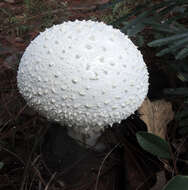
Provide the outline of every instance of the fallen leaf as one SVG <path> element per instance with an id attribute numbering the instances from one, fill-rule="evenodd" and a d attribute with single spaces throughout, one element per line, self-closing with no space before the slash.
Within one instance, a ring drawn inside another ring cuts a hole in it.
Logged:
<path id="1" fill-rule="evenodd" d="M 139 112 L 141 116 L 140 118 L 146 123 L 148 131 L 149 132 L 159 136 L 164 139 L 165 139 L 167 127 L 167 125 L 174 117 L 174 112 L 173 112 L 171 103 L 164 100 L 158 100 L 151 102 L 147 97 L 138 111 Z"/>

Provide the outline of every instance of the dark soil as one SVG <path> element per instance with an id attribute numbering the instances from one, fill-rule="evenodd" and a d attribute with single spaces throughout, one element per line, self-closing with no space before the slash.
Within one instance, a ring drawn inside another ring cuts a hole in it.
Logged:
<path id="1" fill-rule="evenodd" d="M 99 168 L 101 167 L 101 163 L 105 160 L 101 171 L 98 189 L 104 189 L 103 185 L 106 184 L 113 175 L 118 176 L 114 179 L 118 189 L 126 189 L 124 188 L 130 186 L 134 189 L 145 180 L 147 180 L 140 189 L 148 189 L 155 183 L 155 173 L 162 167 L 162 163 L 152 155 L 143 151 L 139 146 L 136 140 L 135 133 L 140 130 L 146 131 L 146 125 L 140 120 L 138 116 L 134 115 L 129 118 L 120 124 L 116 124 L 111 128 L 107 127 L 105 132 L 101 139 L 106 145 L 106 150 L 102 152 L 96 152 L 93 148 L 89 149 L 85 149 L 79 145 L 66 134 L 66 130 L 56 124 L 51 124 L 56 126 L 51 126 L 45 136 L 43 145 L 42 146 L 43 158 L 51 171 L 52 172 L 60 171 L 59 176 L 67 186 L 71 186 L 73 181 L 77 184 L 83 185 L 88 183 L 88 188 L 91 189 L 96 185 L 96 179 L 99 174 Z M 105 189 L 112 189 L 112 183 L 108 183 Z M 110 151 L 111 153 L 108 157 L 104 158 Z"/>

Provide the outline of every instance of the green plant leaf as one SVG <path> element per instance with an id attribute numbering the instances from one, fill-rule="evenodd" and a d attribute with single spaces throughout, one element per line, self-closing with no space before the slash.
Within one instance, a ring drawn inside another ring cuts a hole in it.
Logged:
<path id="1" fill-rule="evenodd" d="M 128 18 L 131 18 L 129 17 L 134 16 L 139 13 L 142 12 L 143 8 L 145 8 L 145 6 L 142 6 L 140 5 L 135 8 L 137 9 L 135 9 L 129 13 L 122 16 L 116 20 L 111 23 L 109 23 L 115 27 L 122 23 L 123 22 L 128 20 Z"/>
<path id="2" fill-rule="evenodd" d="M 184 96 L 188 96 L 188 88 L 182 88 L 184 87 L 180 88 L 169 88 L 164 90 L 164 93 L 167 94 L 171 95 Z"/>
<path id="3" fill-rule="evenodd" d="M 157 53 L 156 56 L 160 56 L 159 57 L 171 52 L 171 46 L 170 48 L 166 48 Z"/>
<path id="4" fill-rule="evenodd" d="M 188 126 L 188 119 L 184 119 L 179 121 L 179 125 L 180 127 L 184 127 Z"/>
<path id="5" fill-rule="evenodd" d="M 183 119 L 188 117 L 188 109 L 185 109 L 181 111 L 176 113 L 175 118 L 178 122 L 179 121 Z"/>
<path id="6" fill-rule="evenodd" d="M 151 153 L 152 154 L 161 158 L 170 159 L 171 157 L 168 144 L 165 140 L 151 133 L 141 131 L 136 134 L 136 137 L 138 142 L 143 149 Z"/>
<path id="7" fill-rule="evenodd" d="M 178 133 L 181 135 L 183 135 L 183 136 L 188 134 L 188 127 L 182 127 L 178 129 Z"/>
<path id="8" fill-rule="evenodd" d="M 174 33 L 178 31 L 178 29 L 174 27 L 173 28 L 173 29 L 169 27 L 165 26 L 163 25 L 165 24 L 159 24 L 157 25 L 156 23 L 155 25 L 151 25 L 152 29 L 155 31 L 157 31 L 167 33 L 167 32 L 170 33 L 174 34 Z"/>
<path id="9" fill-rule="evenodd" d="M 143 19 L 144 19 L 148 16 L 150 12 L 148 11 L 146 11 L 144 12 L 138 16 L 137 15 L 136 19 L 134 19 L 128 22 L 129 23 L 122 28 L 121 29 L 122 32 L 126 32 L 127 30 L 131 28 L 136 27 L 136 25 L 141 23 Z"/>
<path id="10" fill-rule="evenodd" d="M 158 40 L 155 40 L 147 44 L 151 47 L 161 46 L 167 44 L 171 42 L 173 42 L 177 40 L 179 40 L 183 38 L 188 37 L 188 32 L 186 32 L 182 34 L 177 34 L 170 37 L 163 38 Z"/>
<path id="11" fill-rule="evenodd" d="M 0 162 L 0 168 L 1 170 L 4 166 L 4 163 L 2 162 Z"/>
<path id="12" fill-rule="evenodd" d="M 177 76 L 180 80 L 184 82 L 188 82 L 188 73 L 179 72 L 177 75 Z"/>
<path id="13" fill-rule="evenodd" d="M 174 44 L 169 47 L 162 50 L 158 53 L 155 55 L 159 56 L 162 56 L 168 53 L 172 52 L 172 53 L 178 50 L 179 49 L 186 47 L 185 46 L 188 42 L 188 37 L 186 38 L 184 38 L 178 41 L 179 42 L 172 43 Z"/>
<path id="14" fill-rule="evenodd" d="M 116 4 L 117 4 L 123 1 L 124 0 L 113 0 L 115 1 L 111 1 L 107 3 L 97 6 L 97 10 L 100 10 L 112 8 L 116 6 Z"/>
<path id="15" fill-rule="evenodd" d="M 179 52 L 175 58 L 178 59 L 182 59 L 188 56 L 188 46 L 187 46 Z"/>
<path id="16" fill-rule="evenodd" d="M 176 175 L 178 176 L 173 177 L 164 187 L 162 190 L 187 190 L 188 188 L 188 176 Z"/>
<path id="17" fill-rule="evenodd" d="M 186 104 L 188 104 L 188 99 L 185 99 L 184 102 Z"/>
<path id="18" fill-rule="evenodd" d="M 138 35 L 135 41 L 135 44 L 140 47 L 142 47 L 144 44 L 144 37 L 142 35 Z"/>
<path id="19" fill-rule="evenodd" d="M 145 27 L 145 24 L 144 26 L 141 22 L 140 24 L 138 24 L 135 26 L 127 30 L 127 34 L 129 37 L 134 36 L 138 33 L 142 31 Z"/>

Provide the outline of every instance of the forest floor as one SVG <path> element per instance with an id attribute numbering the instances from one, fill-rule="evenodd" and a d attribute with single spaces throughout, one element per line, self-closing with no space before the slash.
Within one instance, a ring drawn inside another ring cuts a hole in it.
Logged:
<path id="1" fill-rule="evenodd" d="M 16 81 L 17 70 L 21 56 L 31 40 L 47 27 L 69 20 L 82 19 L 90 19 L 106 21 L 112 20 L 112 10 L 110 9 L 104 11 L 96 10 L 97 6 L 107 3 L 109 0 L 76 0 L 72 1 L 52 0 L 5 0 L 0 2 L 0 189 L 7 190 L 53 190 L 68 189 L 83 190 L 90 189 L 101 190 L 106 189 L 110 190 L 130 188 L 130 189 L 149 190 L 158 180 L 157 172 L 164 170 L 164 162 L 141 149 L 136 140 L 135 133 L 141 129 L 146 131 L 146 124 L 135 115 L 118 125 L 107 130 L 103 138 L 108 150 L 104 152 L 96 152 L 91 149 L 87 151 L 76 144 L 67 136 L 65 128 L 54 127 L 55 123 L 50 123 L 36 112 L 27 106 L 25 102 L 17 90 Z M 159 64 L 163 59 L 155 57 L 155 50 L 146 47 L 141 50 L 151 75 L 150 81 L 153 85 L 149 92 L 150 99 L 158 99 L 165 98 L 162 92 L 164 88 L 176 86 L 172 76 L 167 74 L 167 69 Z M 165 183 L 165 179 L 171 177 L 167 170 L 158 177 Z M 124 12 L 129 11 L 131 7 L 124 7 Z M 114 16 L 118 16 L 116 11 Z"/>

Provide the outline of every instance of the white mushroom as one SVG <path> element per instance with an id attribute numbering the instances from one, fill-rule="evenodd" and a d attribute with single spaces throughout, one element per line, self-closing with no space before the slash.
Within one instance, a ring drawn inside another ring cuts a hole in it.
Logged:
<path id="1" fill-rule="evenodd" d="M 71 136 L 91 145 L 95 144 L 95 139 L 100 135 L 105 125 L 111 125 L 115 122 L 119 122 L 132 114 L 139 108 L 146 96 L 148 91 L 148 72 L 141 53 L 128 37 L 116 29 L 101 22 L 87 21 L 76 21 L 72 22 L 66 22 L 52 27 L 39 34 L 30 44 L 22 56 L 18 71 L 17 80 L 19 90 L 29 105 L 36 109 L 42 115 L 48 119 L 58 122 L 62 125 L 67 125 Z"/>

